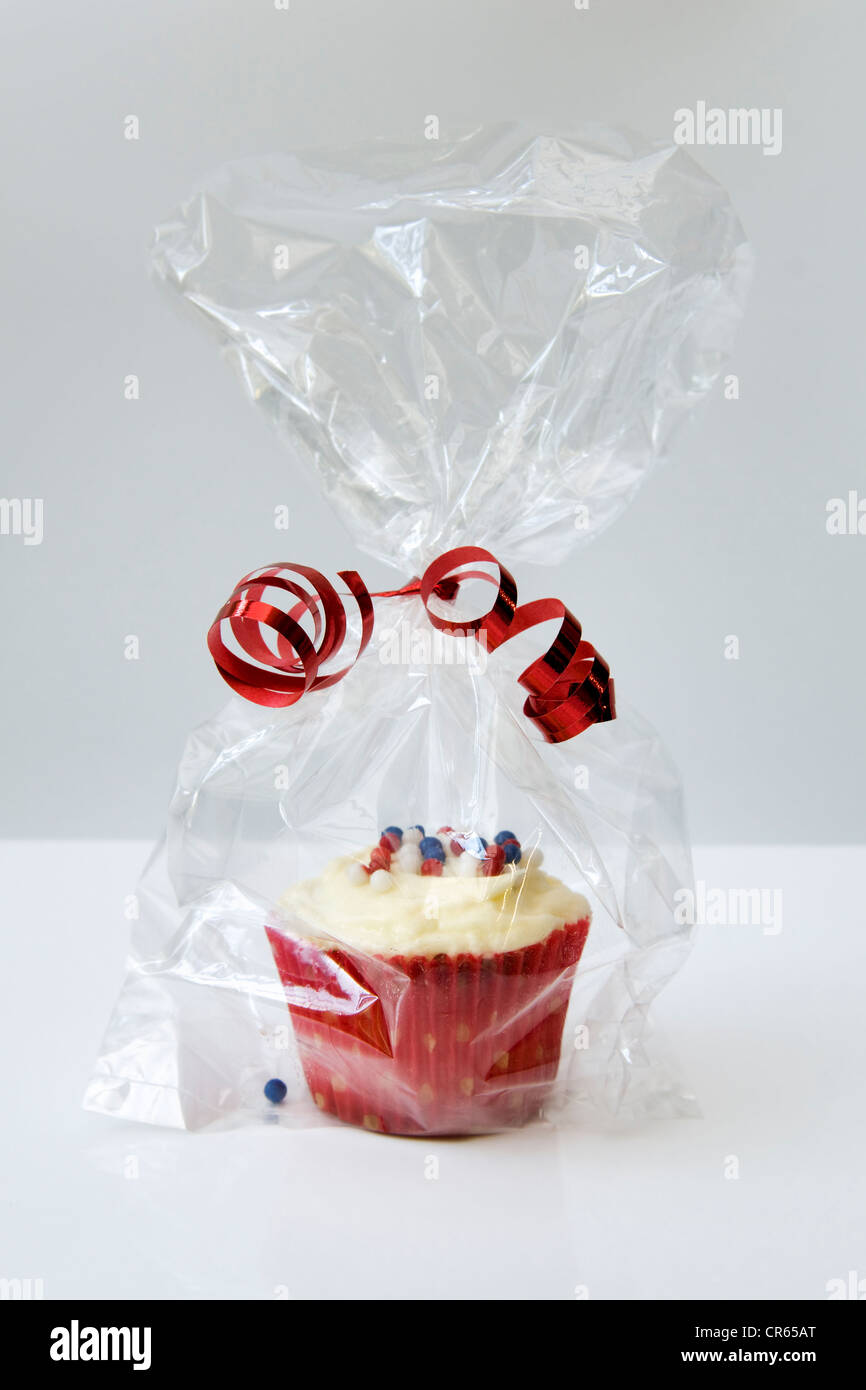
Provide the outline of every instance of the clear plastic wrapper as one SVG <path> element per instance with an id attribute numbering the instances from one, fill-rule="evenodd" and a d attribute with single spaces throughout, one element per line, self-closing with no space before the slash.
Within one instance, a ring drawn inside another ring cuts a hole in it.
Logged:
<path id="1" fill-rule="evenodd" d="M 542 652 L 554 668 L 574 635 L 541 618 L 491 650 L 468 625 L 492 604 L 479 577 L 423 599 L 415 587 L 373 599 L 370 623 L 341 576 L 339 619 L 305 588 L 281 593 L 263 581 L 251 597 L 291 616 L 279 639 L 265 621 L 257 654 L 260 668 L 326 677 L 362 648 L 350 670 L 279 709 L 234 696 L 224 711 L 189 737 L 164 839 L 143 876 L 130 969 L 85 1101 L 101 1112 L 194 1129 L 273 1115 L 296 1125 L 339 1120 L 394 1134 L 476 1133 L 546 1120 L 689 1110 L 692 1099 L 646 1045 L 646 1006 L 684 958 L 689 931 L 676 921 L 675 896 L 692 875 L 677 775 L 653 731 L 625 705 L 594 716 L 577 736 L 547 743 L 519 689 Z M 452 546 L 484 546 L 518 575 L 523 561 L 553 562 L 608 523 L 627 502 L 683 413 L 720 372 L 748 274 L 748 248 L 723 192 L 679 149 L 635 149 L 622 138 L 596 131 L 579 143 L 504 129 L 466 139 L 428 159 L 382 147 L 339 156 L 273 157 L 234 164 L 207 181 L 156 238 L 157 269 L 217 325 L 248 389 L 314 474 L 360 545 L 412 577 Z M 244 646 L 224 613 L 236 689 Z M 286 1097 L 273 1109 L 262 1088 L 279 1080 Z M 256 617 L 247 597 L 232 613 Z M 458 629 L 440 632 L 431 611 Z"/>
<path id="2" fill-rule="evenodd" d="M 375 145 L 341 154 L 275 155 L 232 163 L 202 183 L 175 217 L 158 228 L 153 260 L 159 274 L 213 324 L 250 397 L 272 418 L 299 461 L 306 464 L 359 544 L 409 577 L 450 546 L 485 545 L 508 565 L 557 563 L 577 544 L 601 531 L 625 507 L 684 414 L 714 383 L 730 346 L 750 268 L 750 252 L 724 191 L 678 146 L 648 146 L 606 130 L 587 131 L 580 140 L 539 136 L 508 126 L 419 150 Z"/>

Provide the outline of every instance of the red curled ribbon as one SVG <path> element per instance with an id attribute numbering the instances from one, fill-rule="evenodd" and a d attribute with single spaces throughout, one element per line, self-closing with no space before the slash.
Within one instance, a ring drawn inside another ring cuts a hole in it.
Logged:
<path id="1" fill-rule="evenodd" d="M 240 581 L 210 627 L 207 640 L 209 650 L 223 679 L 238 693 L 258 705 L 281 708 L 296 703 L 304 693 L 333 686 L 347 674 L 370 641 L 374 623 L 372 598 L 356 571 L 338 572 L 358 604 L 362 622 L 361 643 L 353 660 L 339 671 L 320 677 L 318 668 L 341 649 L 347 631 L 346 615 L 341 597 L 321 572 L 306 566 L 277 564 L 250 573 Z M 286 613 L 261 599 L 266 589 L 278 589 L 295 596 L 299 601 Z M 253 665 L 237 656 L 223 643 L 222 622 L 227 621 L 240 648 L 261 665 Z M 312 640 L 297 621 L 308 611 L 313 619 L 314 634 Z M 263 626 L 276 632 L 276 652 L 265 641 L 261 630 Z M 313 587 L 310 593 L 297 582 L 283 577 L 285 572 L 301 576 Z"/>
<path id="2" fill-rule="evenodd" d="M 560 629 L 550 648 L 522 672 L 518 682 L 529 692 L 523 708 L 525 716 L 539 728 L 547 742 L 565 742 L 595 723 L 615 718 L 614 685 L 607 664 L 590 644 L 582 640 L 581 624 L 559 599 L 540 599 L 518 606 L 516 582 L 489 551 L 474 547 L 461 547 L 445 553 L 429 566 L 422 577 L 401 589 L 371 595 L 356 571 L 339 572 L 361 614 L 361 641 L 353 659 L 338 671 L 320 676 L 319 668 L 341 650 L 348 626 L 342 597 L 316 569 L 295 565 L 270 565 L 243 578 L 218 613 L 208 633 L 208 647 L 222 677 L 236 692 L 260 706 L 283 707 L 293 704 L 307 692 L 328 688 L 345 677 L 369 643 L 374 624 L 372 597 L 420 595 L 431 625 L 445 632 L 473 633 L 492 651 L 510 639 L 548 620 L 560 619 Z M 492 607 L 478 619 L 451 620 L 429 611 L 430 599 L 453 600 L 462 581 L 475 578 L 495 584 L 498 592 Z M 287 613 L 262 598 L 267 589 L 281 590 L 298 600 Z M 222 623 L 227 621 L 238 646 L 258 665 L 240 658 L 222 641 Z M 480 562 L 497 567 L 498 579 L 482 570 L 463 568 Z M 312 616 L 313 637 L 298 622 L 306 612 Z M 262 627 L 276 634 L 271 646 L 265 641 Z M 285 574 L 300 576 L 307 588 Z"/>

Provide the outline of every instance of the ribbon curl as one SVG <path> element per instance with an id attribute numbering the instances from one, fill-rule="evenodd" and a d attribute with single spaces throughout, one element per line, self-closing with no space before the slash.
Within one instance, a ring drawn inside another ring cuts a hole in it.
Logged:
<path id="1" fill-rule="evenodd" d="M 241 579 L 211 625 L 207 639 L 208 648 L 223 679 L 244 698 L 262 706 L 285 707 L 295 703 L 307 692 L 332 686 L 346 676 L 369 643 L 374 623 L 372 597 L 356 571 L 338 572 L 356 602 L 361 615 L 362 629 L 358 651 L 352 661 L 337 672 L 319 676 L 319 668 L 341 649 L 348 625 L 342 598 L 320 571 L 302 565 L 276 564 L 259 569 Z M 299 600 L 286 614 L 261 598 L 266 589 L 281 589 Z M 261 665 L 253 665 L 235 655 L 222 640 L 222 622 L 227 621 L 240 648 Z M 307 611 L 313 618 L 312 640 L 297 621 Z M 276 632 L 276 653 L 266 642 L 260 628 L 264 626 Z M 309 592 L 299 582 L 283 577 L 285 572 L 301 576 L 312 587 Z"/>
<path id="2" fill-rule="evenodd" d="M 560 630 L 548 650 L 528 666 L 517 679 L 528 694 L 522 710 L 549 743 L 559 743 L 576 736 L 592 724 L 615 719 L 614 685 L 607 663 L 583 637 L 580 623 L 559 599 L 540 599 L 518 606 L 516 581 L 489 551 L 474 547 L 462 547 L 445 552 L 418 578 L 402 588 L 371 595 L 356 571 L 339 572 L 361 615 L 361 639 L 353 659 L 335 673 L 319 674 L 319 668 L 342 649 L 348 628 L 343 598 L 320 572 L 307 566 L 274 564 L 243 577 L 217 615 L 208 633 L 207 644 L 221 676 L 241 696 L 261 706 L 285 707 L 297 702 L 306 692 L 328 688 L 344 678 L 369 644 L 374 625 L 373 597 L 420 596 L 430 623 L 442 632 L 474 633 L 490 650 L 544 622 L 559 618 Z M 455 620 L 430 611 L 430 599 L 453 601 L 461 583 L 478 578 L 498 587 L 492 607 L 479 618 Z M 298 600 L 287 613 L 262 599 L 266 589 L 279 589 Z M 239 658 L 222 640 L 222 622 L 228 622 L 238 646 L 258 665 Z M 483 570 L 464 568 L 481 562 L 496 567 L 499 579 Z M 312 616 L 313 637 L 298 622 L 306 612 Z M 275 649 L 265 641 L 262 627 L 276 632 Z M 306 585 L 285 577 L 286 573 L 302 577 Z"/>

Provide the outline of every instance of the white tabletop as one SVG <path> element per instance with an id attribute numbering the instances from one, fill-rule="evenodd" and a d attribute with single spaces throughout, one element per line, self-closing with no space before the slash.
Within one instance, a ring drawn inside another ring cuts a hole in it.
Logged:
<path id="1" fill-rule="evenodd" d="M 536 1128 L 471 1140 L 403 1140 L 335 1126 L 298 1131 L 272 1126 L 194 1135 L 117 1122 L 82 1112 L 79 1101 L 122 975 L 126 941 L 123 902 L 135 883 L 147 847 L 130 841 L 0 844 L 0 876 L 6 900 L 0 1022 L 3 1046 L 2 1277 L 41 1280 L 45 1297 L 440 1299 L 826 1298 L 830 1280 L 866 1279 L 864 1056 L 862 1018 L 866 849 L 738 848 L 697 851 L 696 874 L 710 885 L 781 887 L 784 928 L 775 936 L 755 927 L 706 927 L 699 935 L 690 961 L 657 1002 L 655 1017 L 701 1104 L 704 1118 L 668 1121 L 617 1133 Z"/>

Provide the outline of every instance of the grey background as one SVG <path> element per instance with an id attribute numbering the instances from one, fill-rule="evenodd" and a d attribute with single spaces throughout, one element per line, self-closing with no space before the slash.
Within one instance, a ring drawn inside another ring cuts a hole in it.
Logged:
<path id="1" fill-rule="evenodd" d="M 697 157 L 729 190 L 758 254 L 758 274 L 734 362 L 740 400 L 716 392 L 624 518 L 559 573 L 520 574 L 522 596 L 553 590 L 573 607 L 615 671 L 619 690 L 654 722 L 682 766 L 697 841 L 835 842 L 863 840 L 863 588 L 866 536 L 828 536 L 826 500 L 866 486 L 863 441 L 862 5 L 804 0 L 594 0 L 581 12 L 568 0 L 363 0 L 293 0 L 287 13 L 268 0 L 46 3 L 6 14 L 1 117 L 10 135 L 3 178 L 4 460 L 0 496 L 45 498 L 45 537 L 38 547 L 1 535 L 4 781 L 1 832 L 8 836 L 148 836 L 159 831 L 185 732 L 223 702 L 225 691 L 204 648 L 204 630 L 237 576 L 270 559 L 304 559 L 327 571 L 356 564 L 371 583 L 393 577 L 358 552 L 246 401 L 206 333 L 149 280 L 146 250 L 152 225 L 170 212 L 200 173 L 240 154 L 379 136 L 417 142 L 424 159 L 423 118 L 437 113 L 443 130 L 514 117 L 562 130 L 589 118 L 669 138 L 675 109 L 697 103 L 783 108 L 783 150 L 775 159 L 752 147 L 703 147 Z M 274 532 L 273 506 L 292 504 L 293 529 Z M 139 636 L 141 660 L 124 660 L 125 635 Z M 740 637 L 740 661 L 723 659 L 726 635 Z M 126 374 L 140 376 L 140 400 L 124 399 Z M 124 140 L 124 117 L 139 117 L 140 140 Z"/>

